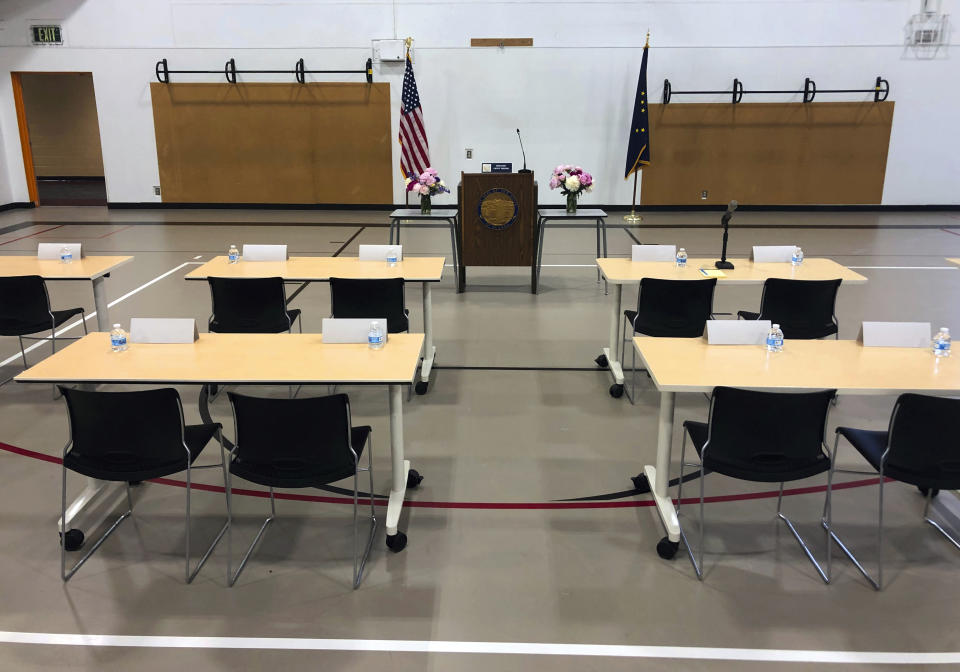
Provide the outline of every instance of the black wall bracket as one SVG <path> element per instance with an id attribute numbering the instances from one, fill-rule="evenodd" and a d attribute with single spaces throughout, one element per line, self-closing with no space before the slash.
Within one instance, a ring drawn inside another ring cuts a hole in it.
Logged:
<path id="1" fill-rule="evenodd" d="M 874 102 L 881 102 L 886 100 L 890 91 L 889 81 L 877 75 L 873 89 L 818 89 L 814 81 L 809 77 L 805 78 L 803 90 L 745 90 L 741 80 L 734 78 L 731 90 L 674 91 L 668 78 L 664 80 L 661 103 L 670 104 L 673 95 L 730 95 L 732 104 L 740 103 L 745 94 L 802 94 L 804 103 L 812 103 L 817 94 L 866 93 L 872 93 Z"/>
<path id="2" fill-rule="evenodd" d="M 230 58 L 225 64 L 223 70 L 169 70 L 167 59 L 165 57 L 156 63 L 155 72 L 158 81 L 166 84 L 170 83 L 170 74 L 220 74 L 224 75 L 228 83 L 237 84 L 237 74 L 293 74 L 297 82 L 301 84 L 306 84 L 306 74 L 363 74 L 368 84 L 373 82 L 373 75 L 372 58 L 367 58 L 363 70 L 306 70 L 304 59 L 300 58 L 296 63 L 293 70 L 237 70 L 235 58 Z"/>

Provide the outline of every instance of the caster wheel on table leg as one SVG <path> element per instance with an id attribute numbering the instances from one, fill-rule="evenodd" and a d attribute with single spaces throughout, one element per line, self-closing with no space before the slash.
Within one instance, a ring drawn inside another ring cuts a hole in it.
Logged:
<path id="1" fill-rule="evenodd" d="M 630 478 L 636 490 L 646 492 L 650 492 L 650 486 L 645 473 L 641 473 L 637 475 Z"/>
<path id="2" fill-rule="evenodd" d="M 408 473 L 407 482 L 407 488 L 417 488 L 424 478 L 418 471 L 414 469 L 410 469 Z"/>
<path id="3" fill-rule="evenodd" d="M 386 538 L 386 544 L 389 550 L 395 553 L 399 553 L 406 547 L 407 541 L 407 535 L 403 532 L 399 531 L 394 535 L 388 535 Z"/>
<path id="4" fill-rule="evenodd" d="M 598 367 L 603 369 L 608 368 L 609 364 L 607 356 L 605 354 L 601 354 L 594 360 Z"/>
<path id="5" fill-rule="evenodd" d="M 624 384 L 613 384 L 609 389 L 609 393 L 611 397 L 616 398 L 621 398 L 624 393 Z"/>
<path id="6" fill-rule="evenodd" d="M 924 487 L 919 485 L 918 488 L 919 492 L 925 497 L 930 493 L 930 488 Z M 931 496 L 932 498 L 936 498 L 940 492 L 939 488 L 933 488 Z"/>
<path id="7" fill-rule="evenodd" d="M 61 542 L 64 546 L 66 551 L 77 551 L 82 547 L 84 540 L 84 535 L 82 531 L 78 529 L 71 529 L 64 533 L 60 533 Z"/>
<path id="8" fill-rule="evenodd" d="M 658 554 L 661 558 L 669 560 L 674 558 L 679 548 L 679 542 L 671 542 L 668 537 L 663 537 L 658 543 L 656 549 Z"/>
<path id="9" fill-rule="evenodd" d="M 415 391 L 417 395 L 423 395 L 427 392 L 428 388 L 428 381 L 418 381 L 415 386 Z"/>

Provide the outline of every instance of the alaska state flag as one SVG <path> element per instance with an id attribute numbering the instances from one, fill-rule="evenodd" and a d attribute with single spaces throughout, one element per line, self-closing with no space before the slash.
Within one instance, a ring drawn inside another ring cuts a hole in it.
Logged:
<path id="1" fill-rule="evenodd" d="M 632 173 L 651 163 L 650 138 L 650 131 L 648 117 L 647 74 L 647 65 L 649 42 L 644 47 L 634 107 L 625 167 L 625 179 L 629 178 Z"/>

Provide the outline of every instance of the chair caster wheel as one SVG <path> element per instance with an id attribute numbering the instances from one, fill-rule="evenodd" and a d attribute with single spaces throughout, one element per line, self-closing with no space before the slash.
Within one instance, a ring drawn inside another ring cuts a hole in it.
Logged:
<path id="1" fill-rule="evenodd" d="M 407 488 L 417 488 L 424 478 L 418 471 L 414 469 L 410 469 L 407 476 Z"/>
<path id="2" fill-rule="evenodd" d="M 603 369 L 608 368 L 609 364 L 607 356 L 605 354 L 601 354 L 594 360 L 598 367 Z"/>
<path id="3" fill-rule="evenodd" d="M 644 492 L 650 492 L 650 487 L 645 473 L 641 473 L 637 475 L 630 478 L 636 490 Z"/>
<path id="4" fill-rule="evenodd" d="M 386 544 L 389 550 L 395 553 L 399 553 L 406 547 L 407 541 L 407 535 L 403 532 L 399 531 L 394 535 L 388 535 L 386 538 Z"/>
<path id="5" fill-rule="evenodd" d="M 428 381 L 418 381 L 415 386 L 415 391 L 417 395 L 423 395 L 427 392 L 428 388 Z"/>
<path id="6" fill-rule="evenodd" d="M 66 551 L 76 551 L 80 549 L 84 542 L 84 535 L 82 531 L 78 529 L 71 529 L 64 533 L 60 534 L 62 544 L 63 544 Z"/>
<path id="7" fill-rule="evenodd" d="M 616 398 L 621 398 L 624 393 L 624 384 L 613 384 L 609 389 L 609 393 L 611 397 Z"/>
<path id="8" fill-rule="evenodd" d="M 918 486 L 919 491 L 925 498 L 929 493 L 932 499 L 933 498 L 937 497 L 940 491 L 939 488 L 932 489 L 932 494 L 931 494 L 931 489 L 926 487 Z"/>
<path id="9" fill-rule="evenodd" d="M 679 548 L 679 542 L 671 542 L 668 537 L 663 537 L 658 543 L 656 549 L 658 554 L 661 558 L 669 560 L 674 558 Z"/>

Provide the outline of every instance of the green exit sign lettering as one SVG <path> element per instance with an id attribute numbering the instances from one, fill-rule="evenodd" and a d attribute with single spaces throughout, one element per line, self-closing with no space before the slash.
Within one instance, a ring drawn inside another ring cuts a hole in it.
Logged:
<path id="1" fill-rule="evenodd" d="M 32 43 L 38 45 L 63 45 L 61 26 L 56 25 L 32 25 L 31 29 Z"/>

